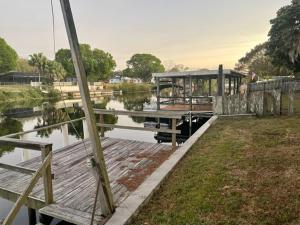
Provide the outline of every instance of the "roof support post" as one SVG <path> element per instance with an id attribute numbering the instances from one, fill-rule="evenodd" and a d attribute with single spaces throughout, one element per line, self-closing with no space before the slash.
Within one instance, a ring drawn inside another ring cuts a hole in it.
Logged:
<path id="1" fill-rule="evenodd" d="M 229 77 L 229 95 L 231 95 L 232 88 L 231 87 L 231 77 Z"/>
<path id="2" fill-rule="evenodd" d="M 212 96 L 212 81 L 210 77 L 209 80 L 209 96 Z"/>
<path id="3" fill-rule="evenodd" d="M 160 110 L 160 78 L 156 77 L 156 81 L 157 89 L 156 93 L 157 103 L 157 110 Z"/>
<path id="4" fill-rule="evenodd" d="M 225 82 L 225 77 L 223 71 L 223 65 L 219 65 L 218 80 L 218 96 L 224 96 Z"/>
<path id="5" fill-rule="evenodd" d="M 192 87 L 192 76 L 189 76 L 189 97 L 190 111 L 192 111 L 192 99 L 193 101 L 192 96 L 192 92 L 193 94 Z"/>
<path id="6" fill-rule="evenodd" d="M 86 74 L 81 57 L 78 39 L 74 22 L 69 0 L 60 0 L 63 15 L 67 33 L 71 51 L 72 58 L 77 78 L 81 96 L 90 138 L 91 143 L 96 163 L 97 163 L 98 171 L 101 180 L 99 190 L 99 199 L 101 207 L 101 211 L 104 216 L 108 216 L 110 214 L 114 212 L 115 208 L 114 204 L 107 171 L 105 163 L 100 139 L 96 125 L 96 121 L 95 116 L 93 112 L 92 104 L 90 99 L 90 95 L 87 83 Z"/>

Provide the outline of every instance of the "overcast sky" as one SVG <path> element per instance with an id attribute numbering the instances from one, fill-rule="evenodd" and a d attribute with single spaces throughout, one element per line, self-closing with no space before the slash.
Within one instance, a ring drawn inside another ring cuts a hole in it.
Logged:
<path id="1" fill-rule="evenodd" d="M 281 7 L 290 3 L 290 0 L 70 0 L 80 42 L 89 44 L 94 48 L 98 48 L 111 53 L 117 62 L 119 70 L 124 68 L 128 59 L 135 53 L 151 53 L 157 56 L 166 64 L 183 64 L 192 68 L 217 68 L 218 64 L 223 64 L 227 68 L 232 68 L 239 58 L 256 45 L 266 40 L 270 26 L 269 21 L 276 16 L 276 11 Z M 17 52 L 22 57 L 26 57 L 30 54 L 37 52 L 43 52 L 48 58 L 53 58 L 53 45 L 50 0 L 0 0 L 0 34 Z M 68 48 L 67 38 L 60 7 L 59 0 L 53 0 L 55 8 L 56 38 L 57 48 Z"/>

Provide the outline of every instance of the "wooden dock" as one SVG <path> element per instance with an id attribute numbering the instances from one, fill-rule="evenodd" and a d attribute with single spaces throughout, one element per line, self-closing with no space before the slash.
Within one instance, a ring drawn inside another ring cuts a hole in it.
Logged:
<path id="1" fill-rule="evenodd" d="M 52 174 L 54 174 L 53 185 L 54 203 L 45 207 L 45 201 L 43 181 L 41 179 L 35 187 L 27 200 L 27 206 L 34 209 L 39 209 L 40 213 L 66 221 L 71 223 L 83 225 L 90 224 L 96 192 L 96 182 L 93 174 L 93 170 L 89 164 L 89 159 L 88 155 L 92 156 L 92 151 L 88 140 L 84 140 L 53 152 L 52 167 Z M 169 145 L 150 143 L 128 140 L 109 138 L 102 138 L 102 144 L 110 182 L 113 194 L 114 202 L 117 206 L 125 200 L 131 192 L 135 190 L 151 173 L 173 153 L 174 149 Z M 0 196 L 5 199 L 16 201 L 30 180 L 32 176 L 5 169 L 0 169 Z M 41 165 L 40 156 L 19 164 L 19 166 L 35 170 Z M 100 224 L 104 222 L 101 216 L 100 204 L 97 207 L 94 224 Z"/>

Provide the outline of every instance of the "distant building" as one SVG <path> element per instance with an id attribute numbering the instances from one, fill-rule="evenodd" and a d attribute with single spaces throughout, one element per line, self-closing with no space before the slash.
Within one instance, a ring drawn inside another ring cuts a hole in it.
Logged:
<path id="1" fill-rule="evenodd" d="M 39 80 L 39 75 L 37 74 L 26 73 L 14 71 L 9 72 L 0 74 L 0 84 L 29 84 L 32 82 L 38 82 Z M 45 81 L 46 79 L 45 77 L 41 77 L 41 81 Z"/>
<path id="2" fill-rule="evenodd" d="M 110 85 L 111 84 L 118 84 L 123 83 L 123 81 L 121 77 L 122 76 L 115 76 L 113 77 L 109 80 Z"/>
<path id="3" fill-rule="evenodd" d="M 123 80 L 124 83 L 134 83 L 139 84 L 137 83 L 142 83 L 142 80 L 138 78 L 136 78 L 124 77 Z"/>

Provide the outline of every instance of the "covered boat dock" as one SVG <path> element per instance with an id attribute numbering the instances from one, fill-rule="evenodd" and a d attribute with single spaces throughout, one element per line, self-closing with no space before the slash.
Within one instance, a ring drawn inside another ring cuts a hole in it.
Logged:
<path id="1" fill-rule="evenodd" d="M 154 73 L 153 76 L 156 82 L 157 92 L 156 90 L 157 104 L 157 110 L 177 110 L 207 112 L 213 112 L 213 96 L 218 96 L 233 95 L 239 93 L 239 89 L 242 83 L 242 79 L 246 76 L 239 72 L 232 70 L 224 70 L 222 65 L 220 65 L 218 70 L 208 70 L 190 71 L 178 72 L 158 73 Z M 171 94 L 163 93 L 164 87 L 168 87 L 172 89 Z"/>

